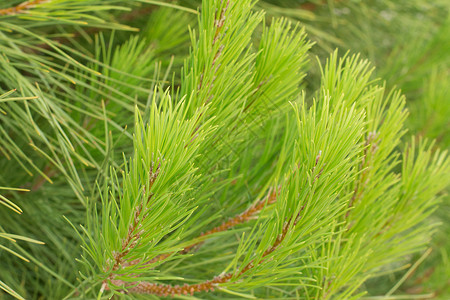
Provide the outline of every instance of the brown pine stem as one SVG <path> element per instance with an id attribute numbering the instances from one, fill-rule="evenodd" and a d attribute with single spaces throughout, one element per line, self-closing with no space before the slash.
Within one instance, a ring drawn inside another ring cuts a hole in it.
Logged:
<path id="1" fill-rule="evenodd" d="M 215 277 L 211 280 L 208 280 L 202 283 L 196 284 L 185 284 L 181 286 L 179 285 L 162 284 L 146 282 L 133 282 L 129 284 L 130 288 L 127 289 L 128 293 L 151 294 L 163 297 L 181 295 L 192 295 L 197 292 L 203 292 L 214 291 L 218 288 L 219 284 L 230 282 L 231 278 L 233 277 L 233 273 L 226 273 Z M 274 252 L 279 246 L 285 238 L 291 223 L 292 219 L 283 226 L 282 233 L 278 236 L 273 245 L 264 252 L 263 258 Z M 238 275 L 239 277 L 256 266 L 252 261 L 242 268 Z M 126 285 L 125 281 L 117 280 L 113 280 L 112 283 L 116 285 Z M 294 225 L 300 217 L 300 212 L 294 220 Z M 257 264 L 261 264 L 264 260 L 262 260 Z"/>
<path id="2" fill-rule="evenodd" d="M 49 179 L 58 173 L 56 169 L 52 168 L 52 164 L 51 166 L 50 164 L 45 167 L 43 172 L 46 176 L 40 174 L 34 182 L 30 182 L 19 187 L 24 190 L 20 190 L 16 192 L 19 194 L 21 194 L 32 191 L 33 192 L 37 191 L 48 181 L 51 182 L 51 180 L 49 181 Z M 9 198 L 13 197 L 13 194 L 7 192 L 4 196 L 7 198 Z"/>
<path id="3" fill-rule="evenodd" d="M 151 294 L 163 297 L 171 296 L 192 295 L 197 292 L 203 292 L 214 291 L 223 283 L 228 283 L 235 274 L 239 277 L 256 266 L 264 262 L 265 257 L 276 251 L 284 240 L 291 226 L 296 226 L 301 217 L 306 206 L 306 202 L 300 209 L 296 216 L 289 219 L 284 225 L 282 231 L 277 237 L 273 244 L 264 252 L 260 260 L 255 264 L 254 260 L 251 261 L 235 273 L 228 273 L 222 274 L 204 282 L 197 284 L 172 285 L 137 281 L 129 283 L 121 280 L 117 280 L 110 278 L 110 284 L 127 287 L 127 293 L 147 294 Z M 208 236 L 215 233 L 224 231 L 228 229 L 251 219 L 251 217 L 260 212 L 266 205 L 274 203 L 276 200 L 278 191 L 271 191 L 267 197 L 237 216 L 219 226 L 201 234 L 200 237 Z M 148 263 L 164 260 L 174 253 L 168 253 L 156 257 Z M 185 247 L 181 253 L 187 252 L 202 242 L 197 242 Z M 321 157 L 321 150 L 316 158 L 316 167 Z M 315 178 L 314 182 L 321 177 L 323 168 Z M 104 281 L 104 288 L 109 289 L 107 281 Z M 139 262 L 137 259 L 134 264 Z"/>
<path id="4" fill-rule="evenodd" d="M 136 19 L 141 17 L 149 15 L 155 8 L 153 6 L 136 9 L 128 13 L 123 14 L 119 16 L 119 21 L 128 22 Z M 58 37 L 49 39 L 55 43 L 63 44 L 68 42 L 72 39 L 76 39 L 81 37 L 82 35 L 80 31 L 71 32 L 68 36 Z M 40 43 L 42 44 L 37 44 L 35 48 L 28 48 L 27 52 L 35 54 L 40 52 L 39 48 L 40 49 L 47 50 L 53 50 L 52 46 L 48 43 Z M 88 27 L 84 32 L 89 35 L 93 35 L 101 32 L 105 28 L 92 27 Z M 0 9 L 0 16 L 5 15 L 15 15 L 18 13 L 12 13 L 9 11 L 13 8 L 8 8 L 6 9 Z M 33 8 L 35 4 L 28 7 L 27 10 Z M 44 1 L 40 0 L 40 3 L 44 3 Z M 44 0 L 49 2 L 52 0 Z M 25 12 L 21 11 L 23 13 Z"/>
<path id="5" fill-rule="evenodd" d="M 48 183 L 48 178 L 50 178 L 54 176 L 59 172 L 49 164 L 44 169 L 43 173 L 47 176 L 47 178 L 41 175 L 37 178 L 37 179 L 33 184 L 30 190 L 32 191 L 36 191 L 40 189 L 47 181 Z"/>
<path id="6" fill-rule="evenodd" d="M 362 174 L 356 184 L 354 190 L 352 197 L 349 202 L 348 207 L 349 209 L 352 208 L 357 201 L 361 198 L 365 188 L 369 180 L 368 175 L 368 169 L 372 161 L 369 159 L 369 154 L 373 154 L 377 151 L 378 147 L 377 143 L 374 143 L 378 136 L 377 132 L 370 132 L 365 143 L 364 153 L 363 155 L 363 159 L 360 166 L 360 170 L 362 170 Z M 350 210 L 348 210 L 345 216 L 347 219 L 350 214 Z"/>
<path id="7" fill-rule="evenodd" d="M 200 233 L 200 237 L 203 237 L 211 235 L 215 233 L 222 232 L 227 230 L 239 224 L 241 224 L 250 220 L 257 214 L 267 205 L 275 203 L 277 194 L 275 191 L 272 191 L 266 198 L 260 201 L 255 205 L 252 206 L 246 210 L 242 213 L 232 218 L 226 222 L 204 233 Z M 183 251 L 190 250 L 201 242 L 188 246 Z"/>
<path id="8" fill-rule="evenodd" d="M 123 241 L 122 240 L 121 251 L 113 254 L 114 258 L 114 264 L 112 268 L 113 271 L 118 270 L 120 266 L 124 263 L 123 259 L 137 243 L 142 233 L 141 231 L 137 231 L 140 225 L 140 216 L 142 212 L 143 208 L 142 203 L 136 208 L 134 216 L 133 221 L 128 230 L 127 235 Z"/>
<path id="9" fill-rule="evenodd" d="M 163 297 L 163 296 L 186 295 L 204 291 L 213 291 L 217 288 L 218 284 L 227 282 L 232 278 L 233 274 L 223 274 L 212 279 L 199 284 L 185 284 L 181 286 L 177 285 L 160 284 L 145 282 L 138 282 L 126 283 L 121 280 L 116 280 L 113 273 L 109 278 L 110 283 L 120 286 L 122 285 L 129 286 L 128 293 L 152 294 Z M 276 200 L 277 193 L 273 190 L 269 195 L 242 213 L 222 224 L 200 235 L 197 239 L 227 230 L 237 225 L 248 221 L 263 209 L 266 205 L 273 204 Z M 127 237 L 122 244 L 122 251 L 114 256 L 115 262 L 112 270 L 117 270 L 121 265 L 125 266 L 138 264 L 141 260 L 135 260 L 127 263 L 123 261 L 123 257 L 128 254 L 130 249 L 134 246 L 139 237 L 140 232 L 132 234 L 137 228 L 139 221 L 139 216 L 142 210 L 142 205 L 136 211 L 132 225 L 130 227 Z M 288 228 L 285 226 L 282 234 L 278 237 L 273 246 L 264 253 L 263 257 L 274 251 L 285 237 Z M 164 260 L 173 254 L 173 252 L 159 255 L 145 264 L 150 264 Z M 180 253 L 185 254 L 204 242 L 196 242 L 184 248 Z M 240 275 L 254 266 L 249 264 L 241 270 Z M 105 280 L 104 285 L 106 289 L 109 289 L 107 282 Z"/>
<path id="10" fill-rule="evenodd" d="M 327 4 L 327 0 L 323 0 L 321 3 L 317 4 L 318 3 L 307 2 L 300 5 L 300 8 L 304 10 L 311 11 L 311 12 L 315 11 L 322 6 L 328 5 Z M 338 3 L 339 2 L 343 2 L 339 0 L 334 0 L 334 2 Z"/>
<path id="11" fill-rule="evenodd" d="M 295 218 L 290 218 L 289 221 L 284 224 L 281 234 L 278 235 L 277 238 L 271 247 L 269 248 L 263 253 L 262 258 L 264 258 L 275 251 L 280 245 L 284 240 L 291 224 L 291 223 L 293 219 L 293 225 L 294 227 L 301 218 L 301 214 L 304 209 L 306 205 L 305 203 L 300 209 L 300 210 Z M 238 275 L 241 275 L 254 267 L 254 261 L 252 261 L 246 265 L 241 271 Z M 261 264 L 264 260 L 263 259 L 257 264 Z"/>
<path id="12" fill-rule="evenodd" d="M 233 276 L 233 273 L 226 273 L 215 277 L 211 280 L 208 280 L 202 283 L 196 284 L 173 285 L 144 282 L 133 282 L 128 284 L 129 288 L 127 289 L 128 293 L 151 294 L 162 297 L 182 295 L 192 295 L 198 292 L 211 292 L 216 290 L 220 284 L 229 282 Z M 278 248 L 285 238 L 290 227 L 292 220 L 294 220 L 293 224 L 295 225 L 301 217 L 301 213 L 305 207 L 305 204 L 300 210 L 296 217 L 291 219 L 284 224 L 282 231 L 270 248 L 269 248 L 262 254 L 262 259 L 272 253 Z M 254 261 L 252 261 L 245 266 L 237 273 L 238 277 L 255 267 Z M 126 285 L 125 281 L 116 280 L 111 282 L 116 285 Z M 265 260 L 260 260 L 257 265 L 261 264 Z"/>
<path id="13" fill-rule="evenodd" d="M 232 277 L 232 273 L 229 273 L 215 277 L 211 280 L 208 280 L 202 283 L 196 284 L 185 284 L 181 286 L 177 285 L 161 284 L 145 282 L 137 282 L 132 284 L 136 286 L 127 289 L 129 293 L 146 294 L 151 294 L 163 297 L 179 295 L 192 295 L 197 292 L 203 292 L 212 291 L 216 290 L 219 284 L 229 282 Z"/>
<path id="14" fill-rule="evenodd" d="M 212 229 L 200 234 L 195 240 L 203 239 L 203 238 L 216 233 L 223 232 L 233 227 L 246 222 L 250 220 L 257 214 L 267 205 L 275 203 L 277 194 L 275 191 L 271 191 L 268 196 L 258 202 L 254 205 L 249 208 L 242 213 L 232 218 L 218 226 Z M 155 257 L 145 264 L 152 264 L 166 259 L 177 252 L 171 252 L 169 253 L 162 254 Z M 195 242 L 187 246 L 182 250 L 177 253 L 182 254 L 186 254 L 195 248 L 203 244 L 203 240 L 198 242 Z M 138 259 L 125 264 L 128 265 L 135 265 L 142 261 Z"/>
<path id="15" fill-rule="evenodd" d="M 315 11 L 317 8 L 317 4 L 312 3 L 308 2 L 306 3 L 304 3 L 300 5 L 300 8 L 304 10 L 313 11 Z"/>
<path id="16" fill-rule="evenodd" d="M 15 15 L 23 13 L 25 13 L 29 10 L 36 6 L 36 5 L 41 4 L 52 1 L 50 0 L 34 0 L 30 1 L 26 1 L 16 6 L 8 8 L 2 9 L 0 9 L 0 16 L 9 15 Z"/>
<path id="17" fill-rule="evenodd" d="M 129 263 L 124 261 L 124 257 L 135 247 L 143 233 L 143 230 L 139 230 L 142 226 L 141 222 L 148 216 L 147 210 L 148 200 L 149 202 L 153 195 L 151 192 L 148 197 L 147 202 L 142 202 L 135 208 L 134 215 L 132 222 L 129 226 L 128 230 L 127 235 L 122 241 L 120 252 L 113 253 L 114 259 L 114 264 L 111 270 L 113 271 L 118 270 L 122 266 L 127 266 Z M 160 172 L 161 165 L 158 158 L 156 168 L 153 160 L 149 171 L 149 179 L 148 189 L 150 190 L 157 178 Z M 116 275 L 111 274 L 109 279 L 113 279 Z M 143 190 L 145 196 L 145 186 Z"/>

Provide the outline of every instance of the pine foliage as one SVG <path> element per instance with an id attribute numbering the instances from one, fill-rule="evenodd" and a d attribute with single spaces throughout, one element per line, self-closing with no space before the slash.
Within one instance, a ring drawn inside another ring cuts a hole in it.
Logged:
<path id="1" fill-rule="evenodd" d="M 375 22 L 379 2 L 391 5 L 382 17 L 389 23 L 391 14 L 400 14 L 396 22 L 411 23 L 411 15 L 445 6 L 444 2 L 422 8 L 422 1 L 327 1 L 276 1 L 230 0 L 165 2 L 144 0 L 8 1 L 0 6 L 0 233 L 0 299 L 12 297 L 19 299 L 153 299 L 172 297 L 183 299 L 273 298 L 292 299 L 403 299 L 401 294 L 393 295 L 431 253 L 429 246 L 435 232 L 439 238 L 440 212 L 445 217 L 448 199 L 444 196 L 450 182 L 450 162 L 448 158 L 448 54 L 443 50 L 448 44 L 449 16 L 435 15 L 436 20 L 446 19 L 436 31 L 432 19 L 425 22 L 430 34 L 419 46 L 406 43 L 393 33 L 386 39 L 397 44 L 374 45 L 387 25 Z M 373 288 L 398 274 L 405 274 L 393 284 Z M 317 21 L 330 15 L 329 28 Z M 391 51 L 388 58 L 381 62 L 386 49 Z"/>

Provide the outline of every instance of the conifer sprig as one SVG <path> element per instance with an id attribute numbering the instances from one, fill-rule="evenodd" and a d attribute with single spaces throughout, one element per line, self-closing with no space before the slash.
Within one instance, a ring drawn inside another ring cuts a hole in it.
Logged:
<path id="1" fill-rule="evenodd" d="M 230 261 L 212 279 L 191 284 L 164 271 L 186 255 L 198 242 L 179 243 L 201 227 L 192 223 L 210 211 L 211 217 L 203 222 L 203 227 L 218 217 L 208 204 L 197 210 L 198 205 L 219 191 L 218 181 L 229 182 L 222 174 L 248 157 L 235 158 L 228 165 L 219 160 L 227 145 L 237 145 L 236 139 L 246 137 L 249 144 L 257 141 L 250 139 L 252 124 L 243 127 L 236 120 L 246 120 L 236 116 L 254 114 L 259 101 L 273 89 L 269 83 L 294 74 L 300 75 L 285 91 L 299 90 L 305 61 L 304 52 L 293 55 L 273 55 L 266 51 L 280 45 L 299 44 L 306 51 L 309 47 L 302 32 L 288 37 L 289 26 L 283 21 L 274 21 L 263 37 L 259 54 L 250 52 L 250 34 L 261 20 L 260 14 L 250 12 L 251 2 L 222 1 L 214 4 L 205 1 L 199 20 L 199 37 L 192 33 L 193 51 L 186 62 L 180 90 L 175 99 L 165 96 L 153 101 L 147 130 L 138 116 L 134 144 L 134 156 L 125 171 L 122 188 L 116 178 L 109 195 L 103 195 L 102 234 L 92 237 L 87 244 L 87 252 L 103 273 L 90 269 L 103 283 L 103 289 L 119 292 L 152 294 L 160 296 L 177 296 L 217 290 L 240 293 L 266 286 L 292 286 L 291 280 L 303 282 L 315 277 L 315 284 L 303 285 L 305 297 L 320 297 L 327 299 L 336 295 L 351 297 L 359 286 L 384 266 L 397 260 L 423 244 L 417 235 L 408 235 L 400 240 L 401 228 L 392 229 L 386 222 L 388 209 L 375 208 L 382 201 L 403 201 L 397 195 L 399 188 L 397 177 L 392 171 L 399 161 L 395 149 L 404 133 L 402 123 L 406 116 L 403 97 L 396 90 L 385 96 L 385 88 L 371 79 L 372 68 L 357 56 L 339 58 L 336 51 L 322 71 L 322 85 L 311 108 L 304 100 L 294 104 L 294 112 L 283 109 L 272 117 L 282 120 L 287 115 L 295 118 L 297 131 L 286 126 L 287 133 L 280 144 L 280 158 L 272 169 L 278 172 L 261 184 L 259 193 L 267 193 L 267 187 L 279 186 L 280 190 L 272 207 L 257 201 L 253 207 L 227 222 L 192 240 L 197 241 L 209 236 L 224 239 L 228 235 L 225 230 L 238 225 L 251 214 L 259 213 L 248 234 L 242 237 Z M 393 236 L 397 236 L 395 251 L 386 256 L 375 248 L 374 240 L 390 243 Z M 166 173 L 177 174 L 176 187 L 159 177 Z M 364 213 L 372 205 L 381 215 L 372 220 Z M 95 217 L 89 224 L 95 226 L 84 233 L 98 232 L 99 217 Z M 205 161 L 205 152 L 215 152 L 208 165 L 198 164 Z M 423 219 L 417 218 L 405 228 L 412 228 Z M 293 94 L 289 94 L 276 105 L 281 107 Z M 182 285 L 165 283 L 171 280 L 181 281 Z M 177 217 L 166 214 L 176 208 Z M 219 175 L 211 180 L 203 174 Z M 245 83 L 254 77 L 253 87 Z M 333 263 L 354 256 L 354 260 Z M 231 127 L 233 135 L 224 135 Z M 173 146 L 166 143 L 170 140 L 177 141 Z M 154 233 L 151 228 L 162 228 Z M 105 250 L 110 253 L 105 261 Z M 152 171 L 156 163 L 158 172 Z M 284 65 L 290 58 L 293 63 Z M 336 277 L 341 272 L 347 276 Z"/>
<path id="2" fill-rule="evenodd" d="M 418 137 L 402 147 L 408 105 L 400 90 L 390 88 L 394 82 L 403 85 L 408 96 L 418 88 L 418 76 L 428 76 L 423 97 L 433 99 L 423 111 L 422 121 L 431 124 L 417 135 L 433 133 L 442 137 L 445 109 L 433 112 L 445 98 L 445 64 L 431 72 L 422 62 L 446 62 L 444 47 L 431 54 L 428 46 L 445 45 L 448 26 L 444 26 L 400 61 L 397 47 L 391 54 L 392 72 L 373 68 L 366 56 L 380 63 L 382 50 L 391 48 L 380 37 L 380 28 L 393 23 L 375 9 L 389 2 L 397 25 L 411 21 L 419 9 L 409 3 L 401 14 L 400 4 L 389 0 L 356 3 L 348 0 L 309 4 L 286 1 L 282 3 L 228 0 L 203 1 L 200 10 L 196 1 L 169 2 L 144 0 L 26 1 L 10 0 L 0 8 L 0 151 L 6 159 L 0 161 L 0 186 L 20 188 L 0 188 L 0 250 L 1 290 L 17 298 L 84 299 L 161 297 L 221 299 L 230 298 L 354 299 L 382 293 L 373 286 L 404 269 L 415 254 L 426 248 L 439 223 L 433 215 L 449 183 L 450 164 L 446 151 L 439 150 L 435 143 Z M 389 299 L 430 254 L 427 250 L 404 276 L 383 291 Z M 335 45 L 361 50 L 360 56 L 335 50 L 324 63 L 323 51 L 331 52 Z M 372 31 L 366 29 L 364 21 L 382 24 Z M 137 19 L 143 12 L 150 14 L 145 26 Z M 310 54 L 319 54 L 318 64 L 309 64 Z M 293 24 L 279 15 L 303 21 L 302 26 Z M 374 79 L 381 73 L 389 82 Z M 199 24 L 189 24 L 196 15 Z M 369 47 L 375 40 L 381 47 Z"/>

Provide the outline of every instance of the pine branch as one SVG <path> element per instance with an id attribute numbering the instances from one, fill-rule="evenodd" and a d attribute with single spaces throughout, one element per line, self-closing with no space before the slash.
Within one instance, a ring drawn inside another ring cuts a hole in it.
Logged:
<path id="1" fill-rule="evenodd" d="M 122 243 L 120 252 L 116 253 L 113 253 L 114 263 L 112 267 L 112 272 L 117 270 L 123 265 L 124 267 L 132 264 L 125 263 L 123 259 L 136 245 L 139 241 L 141 236 L 144 232 L 142 229 L 142 224 L 148 216 L 148 207 L 145 205 L 150 201 L 153 194 L 150 194 L 146 202 L 140 203 L 134 210 L 134 216 L 130 225 L 126 236 Z M 149 181 L 148 188 L 150 191 L 152 187 L 157 178 L 160 171 L 161 164 L 159 163 L 155 170 L 153 163 L 150 169 L 149 174 Z M 114 274 L 110 274 L 110 278 L 114 278 Z M 144 196 L 145 194 L 145 186 L 144 189 Z"/>
<path id="2" fill-rule="evenodd" d="M 229 282 L 232 277 L 232 273 L 227 273 L 229 274 L 220 275 L 211 280 L 206 281 L 202 283 L 196 284 L 185 284 L 182 286 L 176 285 L 160 284 L 145 282 L 136 282 L 128 283 L 126 284 L 131 287 L 126 290 L 128 293 L 143 294 L 151 294 L 163 297 L 171 296 L 192 295 L 197 292 L 201 292 L 214 291 L 218 288 L 218 285 Z M 116 284 L 114 285 L 122 286 L 126 283 L 119 280 L 112 283 Z"/>
<path id="3" fill-rule="evenodd" d="M 328 299 L 358 299 L 368 289 L 373 295 L 378 281 L 369 279 L 405 269 L 396 265 L 426 246 L 437 225 L 433 213 L 448 186 L 450 167 L 446 153 L 441 153 L 433 143 L 419 142 L 399 151 L 406 113 L 404 96 L 385 87 L 400 82 L 410 101 L 414 132 L 432 137 L 445 137 L 448 85 L 445 66 L 430 74 L 430 66 L 446 65 L 449 23 L 437 30 L 444 14 L 441 3 L 420 7 L 427 0 L 379 0 L 355 4 L 351 1 L 282 1 L 224 0 L 204 1 L 198 11 L 160 0 L 91 0 L 37 1 L 11 0 L 1 4 L 0 15 L 0 152 L 5 159 L 0 160 L 0 190 L 7 190 L 0 199 L 0 250 L 14 254 L 2 256 L 0 289 L 18 298 L 102 298 L 125 292 L 129 298 L 193 295 L 206 298 L 234 297 Z M 323 50 L 331 51 L 338 44 L 362 55 L 331 55 L 323 69 L 309 68 L 307 58 L 316 53 L 323 62 Z M 141 30 L 129 39 L 126 33 L 92 35 L 106 29 Z M 428 27 L 423 43 L 408 44 L 419 36 L 414 29 Z M 281 18 L 269 20 L 265 15 L 299 19 L 304 29 Z M 368 61 L 359 58 L 367 57 L 384 68 L 375 73 Z M 195 13 L 200 15 L 198 27 L 188 28 Z M 1 186 L 17 186 L 32 189 L 31 193 Z M 412 32 L 388 32 L 389 28 L 408 28 Z M 432 279 L 441 276 L 444 264 L 436 268 Z M 81 224 L 79 235 L 66 224 Z M 317 42 L 323 49 L 312 48 L 308 38 Z M 194 8 L 197 0 L 180 2 Z M 142 13 L 150 15 L 148 20 L 136 20 Z M 372 79 L 381 74 L 388 83 Z M 431 74 L 423 90 L 420 82 Z M 418 12 L 423 18 L 419 25 L 415 22 Z M 116 23 L 130 22 L 139 29 Z M 404 39 L 404 43 L 391 42 L 391 38 Z M 73 258 L 80 257 L 81 269 Z M 17 257 L 31 263 L 20 264 Z M 192 47 L 187 46 L 190 31 Z M 394 49 L 388 56 L 383 49 Z M 391 11 L 396 17 L 388 21 Z"/>
<path id="4" fill-rule="evenodd" d="M 176 253 L 181 254 L 186 254 L 195 248 L 197 248 L 203 244 L 206 237 L 221 232 L 223 232 L 231 228 L 243 223 L 251 220 L 267 206 L 276 202 L 276 191 L 270 192 L 268 196 L 258 202 L 240 214 L 232 218 L 218 226 L 201 234 L 197 237 L 193 239 L 194 241 L 201 240 L 201 241 L 190 244 L 184 247 L 182 251 L 168 253 L 159 255 L 149 261 L 144 264 L 146 265 L 150 265 L 154 263 L 162 261 L 166 259 Z M 123 266 L 127 266 L 139 264 L 141 260 L 138 259 L 125 264 Z"/>
<path id="5" fill-rule="evenodd" d="M 238 277 L 251 270 L 254 266 L 253 262 L 250 262 L 236 274 L 230 273 L 220 275 L 210 280 L 197 284 L 185 284 L 182 286 L 177 285 L 161 284 L 145 282 L 136 282 L 126 283 L 121 280 L 112 280 L 111 283 L 118 286 L 130 286 L 127 290 L 128 293 L 144 294 L 152 294 L 164 297 L 170 296 L 193 295 L 197 292 L 212 292 L 219 288 L 220 283 L 221 284 L 230 282 L 233 277 Z M 264 258 L 275 251 L 278 248 L 285 238 L 292 221 L 291 219 L 284 226 L 281 234 L 277 238 L 272 246 L 263 253 L 262 258 Z M 294 227 L 300 216 L 298 214 L 294 222 Z M 251 210 L 248 210 L 241 215 L 244 215 Z M 259 264 L 264 261 L 262 259 Z"/>
<path id="6" fill-rule="evenodd" d="M 69 44 L 67 43 L 74 39 L 76 40 L 85 35 L 91 36 L 99 33 L 104 31 L 106 28 L 94 27 L 90 27 L 83 31 L 79 31 L 70 32 L 68 37 L 65 36 L 51 39 L 51 41 L 57 44 L 64 44 L 62 43 Z M 155 10 L 154 7 L 144 7 L 142 8 L 136 9 L 128 13 L 121 14 L 118 19 L 122 22 L 128 22 L 144 16 L 148 16 Z M 36 48 L 27 50 L 33 53 L 40 53 L 40 48 L 48 50 L 52 49 L 51 45 L 47 43 L 43 43 L 36 45 Z"/>
<path id="7" fill-rule="evenodd" d="M 377 150 L 378 147 L 375 141 L 378 137 L 376 132 L 369 132 L 368 136 L 365 143 L 364 151 L 359 169 L 361 173 L 355 185 L 352 198 L 350 200 L 348 206 L 349 209 L 353 207 L 357 201 L 361 198 L 364 192 L 364 189 L 370 179 L 368 176 L 368 172 L 370 167 L 373 162 L 373 155 Z M 348 218 L 350 214 L 351 210 L 348 210 L 346 214 L 346 218 Z"/>

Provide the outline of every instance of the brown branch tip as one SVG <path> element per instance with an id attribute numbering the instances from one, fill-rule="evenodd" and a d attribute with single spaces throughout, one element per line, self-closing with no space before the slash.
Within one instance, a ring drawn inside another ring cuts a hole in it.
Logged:
<path id="1" fill-rule="evenodd" d="M 36 5 L 50 2 L 52 0 L 34 0 L 30 1 L 26 1 L 16 6 L 8 8 L 2 9 L 0 9 L 0 16 L 11 15 L 16 15 L 21 13 L 25 13 L 29 10 L 35 7 Z"/>

